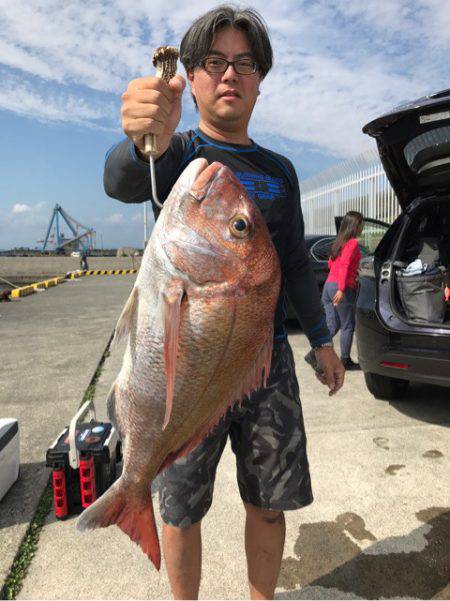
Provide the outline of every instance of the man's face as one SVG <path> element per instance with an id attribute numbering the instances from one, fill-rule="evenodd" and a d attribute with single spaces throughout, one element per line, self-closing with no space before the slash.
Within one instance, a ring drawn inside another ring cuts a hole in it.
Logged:
<path id="1" fill-rule="evenodd" d="M 227 124 L 236 127 L 246 127 L 249 120 L 258 95 L 259 86 L 261 79 L 259 70 L 252 74 L 244 75 L 237 74 L 233 66 L 229 65 L 225 73 L 209 73 L 202 67 L 196 67 L 193 72 L 188 72 L 188 78 L 191 86 L 191 90 L 196 99 L 201 118 L 218 125 Z M 208 56 L 224 58 L 230 61 L 240 58 L 247 58 L 254 60 L 246 35 L 243 31 L 230 27 L 226 27 L 215 34 Z"/>

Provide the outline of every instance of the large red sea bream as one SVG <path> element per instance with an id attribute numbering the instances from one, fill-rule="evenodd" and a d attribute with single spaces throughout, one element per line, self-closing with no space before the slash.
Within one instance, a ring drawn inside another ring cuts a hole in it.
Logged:
<path id="1" fill-rule="evenodd" d="M 116 424 L 123 443 L 123 471 L 121 477 L 92 505 L 83 512 L 76 525 L 81 531 L 116 524 L 134 540 L 160 569 L 160 549 L 153 511 L 150 484 L 160 471 L 194 448 L 218 422 L 229 407 L 260 386 L 268 376 L 272 350 L 274 313 L 279 293 L 280 279 L 279 260 L 261 213 L 232 172 L 220 163 L 208 164 L 205 159 L 196 159 L 183 172 L 165 203 L 146 249 L 134 287 L 117 324 L 115 339 L 128 338 L 122 367 L 111 389 L 108 400 L 110 417 Z"/>

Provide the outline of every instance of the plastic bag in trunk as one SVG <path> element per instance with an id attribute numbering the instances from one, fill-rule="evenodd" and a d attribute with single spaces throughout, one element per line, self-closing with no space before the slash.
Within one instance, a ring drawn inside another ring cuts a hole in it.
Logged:
<path id="1" fill-rule="evenodd" d="M 399 270 L 396 275 L 396 279 L 400 298 L 407 318 L 418 322 L 427 323 L 442 323 L 444 319 L 446 308 L 444 293 L 446 274 L 445 270 L 441 269 L 439 273 L 432 275 L 422 274 L 424 275 L 408 276 L 403 276 Z"/>

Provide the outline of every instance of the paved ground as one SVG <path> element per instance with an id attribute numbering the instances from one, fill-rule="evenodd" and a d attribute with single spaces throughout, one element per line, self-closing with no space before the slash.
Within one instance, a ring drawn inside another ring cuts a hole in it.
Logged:
<path id="1" fill-rule="evenodd" d="M 61 285 L 12 302 L 0 304 L 0 323 L 2 355 L 0 367 L 0 416 L 19 419 L 21 445 L 21 478 L 0 503 L 0 582 L 6 576 L 48 477 L 45 461 L 45 452 L 49 445 L 63 428 L 78 407 L 111 335 L 122 306 L 127 298 L 135 275 L 121 276 L 101 276 L 68 281 Z"/>
<path id="2" fill-rule="evenodd" d="M 450 449 L 450 390 L 414 385 L 406 401 L 391 403 L 376 400 L 366 391 L 361 373 L 348 373 L 345 388 L 336 398 L 329 398 L 302 358 L 307 349 L 306 340 L 300 331 L 294 331 L 290 337 L 296 359 L 308 437 L 315 503 L 305 509 L 287 514 L 287 541 L 276 597 L 282 599 L 450 598 L 450 502 L 449 487 Z M 163 599 L 171 598 L 164 566 L 158 575 L 146 557 L 116 527 L 81 535 L 75 531 L 73 518 L 61 523 L 50 515 L 41 535 L 39 547 L 19 597 L 23 599 Z M 237 490 L 233 455 L 228 447 L 220 463 L 213 505 L 203 524 L 204 554 L 201 598 L 238 599 L 247 597 L 243 536 L 244 514 Z M 78 402 L 64 390 L 77 353 L 72 351 L 72 335 L 66 339 L 64 363 L 52 370 L 52 380 L 59 381 L 60 395 L 66 395 L 65 414 L 54 421 L 64 424 Z M 118 348 L 108 359 L 97 388 L 96 403 L 100 411 L 107 391 L 120 366 L 122 349 Z M 111 327 L 126 295 L 123 288 L 120 293 L 104 283 L 104 302 L 108 302 Z M 99 359 L 108 335 L 105 318 L 101 337 L 94 327 L 88 341 Z M 23 458 L 24 462 L 41 460 L 44 450 L 58 428 L 40 437 L 41 450 Z M 79 290 L 89 295 L 89 304 L 93 309 L 102 297 L 94 289 L 94 284 L 84 281 Z M 29 403 L 35 402 L 37 419 L 48 413 L 48 407 L 38 405 L 40 397 L 30 393 Z M 37 351 L 27 346 L 21 357 L 27 364 Z M 19 306 L 14 304 L 10 313 L 15 314 Z M 36 295 L 20 301 L 33 300 Z"/>

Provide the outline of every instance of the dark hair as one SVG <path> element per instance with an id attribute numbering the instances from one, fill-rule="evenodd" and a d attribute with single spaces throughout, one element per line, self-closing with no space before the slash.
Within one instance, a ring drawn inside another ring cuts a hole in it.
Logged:
<path id="1" fill-rule="evenodd" d="M 183 37 L 180 47 L 180 60 L 186 69 L 193 70 L 207 55 L 211 47 L 214 35 L 217 30 L 228 26 L 243 30 L 246 35 L 255 60 L 262 78 L 266 76 L 273 64 L 273 54 L 268 32 L 265 22 L 256 10 L 249 8 L 242 9 L 228 5 L 222 5 L 209 11 L 195 20 Z"/>
<path id="2" fill-rule="evenodd" d="M 336 259 L 339 255 L 344 245 L 352 238 L 356 238 L 359 228 L 364 218 L 361 213 L 354 211 L 349 211 L 343 218 L 336 239 L 331 248 L 331 259 Z"/>

